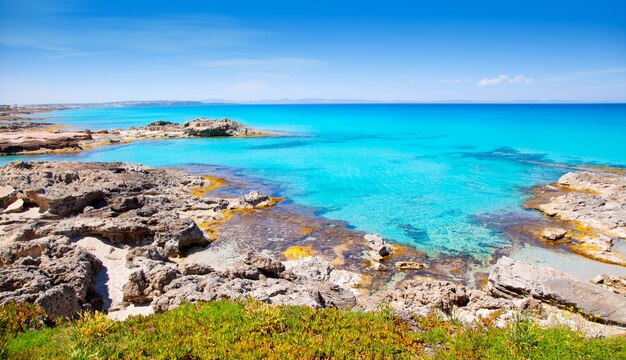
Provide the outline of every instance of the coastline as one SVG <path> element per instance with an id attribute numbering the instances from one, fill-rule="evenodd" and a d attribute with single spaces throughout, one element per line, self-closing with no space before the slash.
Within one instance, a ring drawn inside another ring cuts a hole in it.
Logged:
<path id="1" fill-rule="evenodd" d="M 101 146 L 123 144 L 139 140 L 221 137 L 247 138 L 254 137 L 283 136 L 292 136 L 288 134 L 258 130 L 226 118 L 220 119 L 213 119 L 200 118 L 180 124 L 163 121 L 156 121 L 143 126 L 112 130 L 66 130 L 63 125 L 47 123 L 16 121 L 0 121 L 0 155 L 31 155 L 75 153 Z"/>
<path id="2" fill-rule="evenodd" d="M 423 311 L 422 306 L 431 307 L 430 302 L 415 307 L 406 303 L 406 296 L 414 291 L 424 296 L 447 293 L 452 288 L 479 294 L 477 303 L 482 304 L 492 296 L 485 287 L 488 282 L 486 271 L 480 269 L 478 262 L 468 257 L 441 256 L 434 258 L 407 246 L 392 244 L 395 250 L 378 260 L 372 258 L 369 254 L 372 250 L 363 239 L 367 234 L 346 227 L 345 223 L 325 219 L 267 198 L 264 205 L 247 207 L 244 193 L 240 195 L 238 203 L 244 204 L 243 208 L 234 207 L 223 213 L 216 214 L 209 219 L 197 219 L 196 226 L 205 233 L 207 243 L 216 242 L 203 250 L 181 249 L 176 257 L 183 256 L 180 260 L 166 256 L 169 260 L 162 264 L 153 265 L 160 269 L 154 276 L 163 276 L 161 267 L 171 268 L 175 266 L 185 276 L 188 267 L 205 266 L 215 266 L 207 274 L 216 271 L 232 281 L 233 272 L 242 271 L 240 266 L 254 266 L 255 261 L 263 263 L 269 260 L 252 259 L 246 254 L 250 251 L 267 255 L 284 263 L 287 269 L 312 267 L 311 261 L 330 273 L 341 273 L 334 278 L 348 292 L 331 295 L 345 299 L 348 293 L 354 293 L 357 308 L 371 309 L 382 301 L 397 302 L 397 309 L 409 308 L 413 311 Z M 101 239 L 87 237 L 82 233 L 72 233 L 73 238 L 81 238 L 75 243 L 100 254 L 104 265 L 119 248 L 109 244 L 102 248 Z M 195 180 L 197 186 L 189 193 L 195 197 L 212 196 L 213 192 L 223 189 L 219 174 L 206 175 Z M 144 296 L 141 301 L 117 308 L 113 307 L 112 316 L 146 312 Z M 154 301 L 159 309 L 169 309 L 181 294 L 164 298 L 165 304 L 158 304 L 163 288 L 147 299 Z M 466 310 L 467 305 L 451 304 L 458 307 L 470 319 L 476 318 L 476 312 L 482 309 L 479 305 Z M 498 299 L 494 308 L 511 310 L 516 307 L 507 300 Z M 400 270 L 393 265 L 400 262 L 414 263 L 412 270 Z M 305 276 L 292 281 L 287 287 L 293 290 L 294 283 L 299 286 L 310 279 Z M 117 306 L 119 306 L 120 286 L 130 279 L 116 279 Z M 111 266 L 121 267 L 129 253 L 114 256 L 118 262 Z M 208 198 L 206 201 L 217 203 L 234 200 Z M 14 213 L 32 213 L 32 198 L 30 209 L 20 209 Z M 164 132 L 163 128 L 151 130 L 146 127 L 136 131 L 149 131 Z M 431 287 L 423 288 L 423 283 L 440 287 L 436 291 Z M 236 180 L 226 179 L 226 183 L 237 184 Z M 318 280 L 337 284 L 324 277 Z M 200 209 L 195 209 L 199 216 L 203 216 Z M 168 124 L 158 124 L 153 126 L 168 126 Z M 235 280 L 242 278 L 234 275 Z M 156 260 L 148 258 L 149 262 Z"/>

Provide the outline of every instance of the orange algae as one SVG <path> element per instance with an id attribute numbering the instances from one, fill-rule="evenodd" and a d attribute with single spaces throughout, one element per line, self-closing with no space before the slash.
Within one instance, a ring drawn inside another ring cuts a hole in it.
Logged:
<path id="1" fill-rule="evenodd" d="M 301 246 L 296 245 L 290 247 L 281 253 L 288 259 L 294 260 L 306 257 L 312 256 L 316 253 L 313 249 L 313 245 Z"/>
<path id="2" fill-rule="evenodd" d="M 217 221 L 199 221 L 201 222 L 197 222 L 197 226 L 204 231 L 204 232 L 207 237 L 211 242 L 215 241 L 218 238 L 215 234 L 216 229 L 212 227 L 213 225 L 217 223 Z"/>
<path id="3" fill-rule="evenodd" d="M 302 237 L 306 237 L 310 235 L 313 229 L 308 227 L 302 227 L 300 231 L 300 233 Z"/>
<path id="4" fill-rule="evenodd" d="M 607 253 L 597 246 L 593 244 L 583 243 L 579 243 L 581 244 L 568 245 L 568 249 L 573 252 L 584 257 L 588 258 L 604 263 L 623 266 L 626 266 L 626 260 L 622 260 L 622 259 L 618 254 L 612 253 L 616 257 L 609 258 Z M 608 253 L 611 254 L 611 252 Z"/>
<path id="5" fill-rule="evenodd" d="M 255 207 L 259 209 L 271 207 L 275 205 L 275 204 L 284 200 L 284 198 L 282 197 L 270 197 L 270 199 L 267 204 L 260 206 Z"/>
<path id="6" fill-rule="evenodd" d="M 205 195 L 209 192 L 225 186 L 228 184 L 228 180 L 223 178 L 215 177 L 207 175 L 204 175 L 203 178 L 209 181 L 209 185 L 197 188 L 191 190 L 191 195 L 195 197 L 200 197 Z"/>

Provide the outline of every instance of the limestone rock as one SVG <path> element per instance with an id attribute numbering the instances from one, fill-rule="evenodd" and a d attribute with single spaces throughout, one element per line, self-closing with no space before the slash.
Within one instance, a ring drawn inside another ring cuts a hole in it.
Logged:
<path id="1" fill-rule="evenodd" d="M 378 235 L 374 234 L 365 234 L 364 238 L 369 249 L 370 249 L 368 253 L 375 261 L 379 261 L 389 254 L 394 251 L 393 246 L 387 243 L 387 241 Z"/>
<path id="2" fill-rule="evenodd" d="M 222 136 L 226 137 L 235 136 L 244 136 L 263 135 L 264 133 L 251 127 L 247 126 L 235 121 L 228 119 L 214 119 L 200 118 L 185 123 L 183 126 L 184 134 L 188 136 L 199 137 L 218 137 Z"/>
<path id="3" fill-rule="evenodd" d="M 261 208 L 266 207 L 272 204 L 272 199 L 268 196 L 264 194 L 260 193 L 256 191 L 252 191 L 236 199 L 233 199 L 228 206 L 228 208 L 233 209 L 244 209 Z"/>
<path id="4" fill-rule="evenodd" d="M 101 300 L 95 291 L 95 276 L 100 269 L 101 264 L 95 257 L 72 244 L 67 237 L 52 236 L 23 243 L 14 243 L 0 248 L 0 305 L 11 301 L 35 303 L 43 308 L 52 316 L 72 316 L 82 309 L 97 307 Z"/>
<path id="5" fill-rule="evenodd" d="M 202 275 L 189 275 L 180 277 L 172 281 L 169 285 L 165 286 L 163 295 L 157 297 L 151 302 L 156 311 L 165 311 L 178 306 L 181 302 L 208 301 L 219 298 L 226 298 L 235 299 L 249 296 L 257 300 L 272 304 L 287 305 L 300 305 L 318 308 L 328 307 L 351 308 L 356 305 L 356 296 L 345 286 L 339 285 L 348 283 L 348 276 L 341 270 L 336 270 L 325 261 L 309 261 L 308 265 L 320 267 L 316 270 L 305 272 L 305 263 L 298 263 L 287 271 L 284 264 L 271 258 L 255 254 L 249 254 L 243 261 L 223 273 L 215 271 Z"/>
<path id="6" fill-rule="evenodd" d="M 12 186 L 8 185 L 0 185 L 0 207 L 5 208 L 12 203 L 17 200 L 17 191 Z"/>
<path id="7" fill-rule="evenodd" d="M 549 227 L 551 228 L 546 228 L 542 231 L 540 235 L 544 238 L 546 239 L 555 241 L 564 238 L 567 233 L 568 232 L 564 229 L 560 228 L 555 228 Z"/>
<path id="8" fill-rule="evenodd" d="M 622 326 L 626 326 L 626 297 L 619 295 L 599 286 L 583 282 L 573 278 L 566 274 L 556 270 L 532 265 L 503 256 L 496 264 L 489 276 L 487 289 L 494 295 L 504 297 L 523 297 L 530 296 L 543 301 L 549 301 L 567 307 L 574 307 L 589 317 L 601 322 L 616 324 Z"/>
<path id="9" fill-rule="evenodd" d="M 394 263 L 395 268 L 399 270 L 420 270 L 424 268 L 423 264 L 419 263 L 420 262 L 408 261 L 399 261 Z"/>
<path id="10" fill-rule="evenodd" d="M 23 199 L 17 199 L 17 200 L 10 204 L 4 211 L 5 214 L 16 213 L 22 212 L 25 204 Z"/>

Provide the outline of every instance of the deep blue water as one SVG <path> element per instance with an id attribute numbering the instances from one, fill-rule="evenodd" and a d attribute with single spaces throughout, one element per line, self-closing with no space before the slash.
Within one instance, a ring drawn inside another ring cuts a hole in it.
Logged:
<path id="1" fill-rule="evenodd" d="M 158 119 L 181 122 L 198 117 L 229 117 L 259 128 L 289 132 L 305 136 L 238 139 L 205 139 L 149 140 L 124 145 L 104 147 L 74 155 L 37 156 L 37 159 L 92 161 L 129 161 L 154 166 L 172 166 L 192 163 L 228 166 L 281 185 L 281 195 L 299 204 L 315 207 L 326 217 L 343 220 L 360 230 L 379 233 L 396 241 L 411 244 L 430 253 L 444 252 L 486 255 L 508 243 L 504 238 L 472 220 L 475 215 L 520 210 L 525 188 L 538 183 L 552 181 L 568 170 L 551 164 L 605 164 L 626 167 L 626 105 L 248 105 L 188 107 L 81 109 L 56 112 L 43 115 L 57 117 L 56 121 L 76 128 L 107 129 L 141 125 Z M 16 157 L 0 158 L 0 163 L 6 163 Z"/>

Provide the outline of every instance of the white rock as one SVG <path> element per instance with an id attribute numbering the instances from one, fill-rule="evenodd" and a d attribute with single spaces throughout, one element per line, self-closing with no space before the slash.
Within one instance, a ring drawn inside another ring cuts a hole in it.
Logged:
<path id="1" fill-rule="evenodd" d="M 24 200 L 20 199 L 18 199 L 11 204 L 5 209 L 4 213 L 6 214 L 22 212 L 24 208 Z"/>

